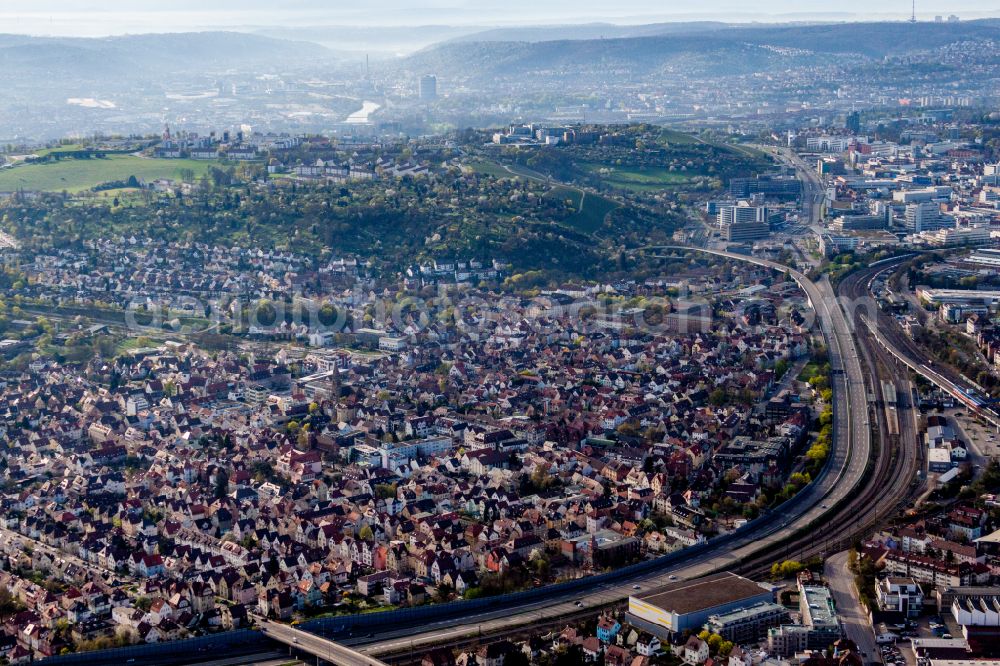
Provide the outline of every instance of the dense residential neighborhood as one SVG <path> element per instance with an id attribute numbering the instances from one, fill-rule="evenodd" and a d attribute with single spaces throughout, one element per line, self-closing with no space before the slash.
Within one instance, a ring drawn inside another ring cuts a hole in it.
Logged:
<path id="1" fill-rule="evenodd" d="M 350 289 L 332 305 L 348 310 L 356 328 L 337 331 L 338 347 L 304 327 L 287 335 L 293 347 L 270 332 L 249 330 L 252 338 L 273 340 L 209 352 L 186 340 L 121 346 L 84 361 L 32 353 L 25 367 L 3 373 L 6 434 L 3 584 L 20 611 L 8 632 L 18 649 L 43 657 L 108 641 L 153 642 L 246 625 L 250 613 L 282 619 L 481 595 L 593 572 L 683 548 L 737 527 L 793 484 L 809 480 L 797 465 L 823 398 L 792 379 L 818 351 L 801 313 L 809 308 L 795 286 L 762 269 L 733 266 L 724 272 L 700 267 L 665 281 L 562 288 L 530 298 L 483 293 L 470 286 L 452 295 L 452 307 L 491 301 L 472 328 L 441 321 L 423 327 L 366 319 L 364 292 Z M 135 294 L 146 294 L 143 309 L 174 308 L 181 293 L 218 299 L 234 291 L 264 297 L 296 286 L 298 257 L 121 239 L 96 243 L 81 254 L 38 255 L 27 271 L 34 299 L 123 308 Z M 594 308 L 603 300 L 631 302 L 630 316 L 658 301 L 663 322 L 647 330 Z M 42 335 L 72 346 L 115 337 L 102 326 L 90 331 L 69 324 Z M 678 291 L 703 297 L 718 320 L 679 317 Z M 336 276 L 334 262 L 300 281 L 319 289 Z M 576 319 L 568 304 L 590 302 L 594 314 Z M 746 299 L 748 283 L 769 287 Z"/>

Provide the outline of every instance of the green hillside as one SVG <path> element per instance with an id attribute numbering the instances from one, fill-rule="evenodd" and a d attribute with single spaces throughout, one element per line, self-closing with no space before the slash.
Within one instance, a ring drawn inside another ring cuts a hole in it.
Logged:
<path id="1" fill-rule="evenodd" d="M 193 171 L 196 179 L 207 173 L 214 162 L 192 160 L 143 158 L 132 155 L 112 155 L 105 158 L 73 159 L 31 164 L 24 164 L 0 170 L 0 192 L 27 191 L 67 191 L 73 193 L 90 189 L 103 183 L 126 180 L 134 175 L 138 180 L 148 182 L 162 178 L 179 179 L 182 170 L 189 169 Z"/>

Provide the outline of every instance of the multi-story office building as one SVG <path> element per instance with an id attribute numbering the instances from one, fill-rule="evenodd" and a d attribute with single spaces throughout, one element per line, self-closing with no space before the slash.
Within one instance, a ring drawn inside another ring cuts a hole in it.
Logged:
<path id="1" fill-rule="evenodd" d="M 770 233 L 770 227 L 767 223 L 748 222 L 728 224 L 724 227 L 725 237 L 728 242 L 739 242 L 767 238 Z"/>
<path id="2" fill-rule="evenodd" d="M 717 220 L 720 227 L 734 224 L 757 223 L 768 223 L 769 209 L 764 206 L 757 206 L 751 205 L 746 202 L 741 202 L 733 205 L 722 205 L 718 207 Z"/>
<path id="3" fill-rule="evenodd" d="M 773 198 L 794 198 L 799 196 L 801 192 L 801 183 L 797 178 L 790 176 L 759 176 L 755 178 L 733 178 L 730 182 L 730 196 L 737 198 L 747 198 L 754 194 L 762 194 L 766 197 Z"/>
<path id="4" fill-rule="evenodd" d="M 432 101 L 436 100 L 438 95 L 437 90 L 437 80 L 435 75 L 423 75 L 419 81 L 419 98 L 423 101 Z"/>
<path id="5" fill-rule="evenodd" d="M 928 201 L 907 205 L 905 212 L 905 225 L 908 233 L 920 233 L 924 231 L 932 231 L 940 229 L 953 228 L 955 224 L 953 218 L 942 213 L 938 204 Z"/>

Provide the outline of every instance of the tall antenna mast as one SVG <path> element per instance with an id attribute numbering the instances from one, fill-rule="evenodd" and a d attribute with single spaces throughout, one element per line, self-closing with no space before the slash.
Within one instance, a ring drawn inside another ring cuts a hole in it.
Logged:
<path id="1" fill-rule="evenodd" d="M 910 22 L 916 24 L 917 20 L 915 12 L 915 0 L 912 0 L 912 10 Z"/>

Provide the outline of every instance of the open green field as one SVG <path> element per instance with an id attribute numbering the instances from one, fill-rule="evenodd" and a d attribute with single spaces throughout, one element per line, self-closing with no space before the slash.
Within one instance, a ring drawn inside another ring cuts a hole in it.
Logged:
<path id="1" fill-rule="evenodd" d="M 208 172 L 210 166 L 217 163 L 199 160 L 142 158 L 131 155 L 114 155 L 103 158 L 81 159 L 65 159 L 57 162 L 26 164 L 0 170 L 0 192 L 27 191 L 68 191 L 72 193 L 90 189 L 102 183 L 125 180 L 134 175 L 138 180 L 148 182 L 160 178 L 179 179 L 181 170 L 186 169 L 193 171 L 196 179 Z"/>
<path id="2" fill-rule="evenodd" d="M 40 157 L 55 154 L 66 153 L 84 150 L 85 146 L 82 144 L 66 144 L 64 145 L 60 145 L 56 147 L 39 150 L 34 153 Z"/>
<path id="3" fill-rule="evenodd" d="M 545 194 L 545 196 L 553 199 L 566 200 L 570 201 L 574 207 L 579 210 L 583 192 L 577 189 L 563 186 L 557 186 Z"/>
<path id="4" fill-rule="evenodd" d="M 591 233 L 600 229 L 608 213 L 621 205 L 599 195 L 587 194 L 579 188 L 559 185 L 554 187 L 544 195 L 548 197 L 569 200 L 578 211 L 567 219 L 565 223 L 582 232 Z M 541 182 L 549 180 L 542 174 L 522 165 L 514 165 L 507 168 L 495 162 L 483 160 L 470 163 L 470 167 L 477 172 L 496 177 L 520 177 Z"/>
<path id="5" fill-rule="evenodd" d="M 606 167 L 596 164 L 587 164 L 586 169 L 609 185 L 614 187 L 636 191 L 649 191 L 662 189 L 687 183 L 690 179 L 690 175 L 682 172 L 671 172 L 668 168 L 658 167 Z M 601 172 L 602 167 L 607 171 Z"/>
<path id="6" fill-rule="evenodd" d="M 477 160 L 467 164 L 475 172 L 490 176 L 501 178 L 514 178 L 519 177 L 540 182 L 545 182 L 549 180 L 545 175 L 522 165 L 516 164 L 505 166 L 497 162 L 490 160 Z"/>
<path id="7" fill-rule="evenodd" d="M 693 144 L 698 142 L 698 139 L 690 134 L 673 130 L 665 129 L 660 136 L 661 141 L 673 144 Z"/>
<path id="8" fill-rule="evenodd" d="M 619 207 L 618 203 L 600 196 L 589 194 L 574 188 L 560 186 L 552 189 L 546 196 L 571 201 L 578 211 L 566 220 L 568 224 L 585 233 L 592 233 L 600 229 L 608 213 Z"/>
<path id="9" fill-rule="evenodd" d="M 486 160 L 470 162 L 469 167 L 476 172 L 485 175 L 498 178 L 509 178 L 513 177 L 511 173 L 507 172 L 503 167 L 495 162 Z"/>

